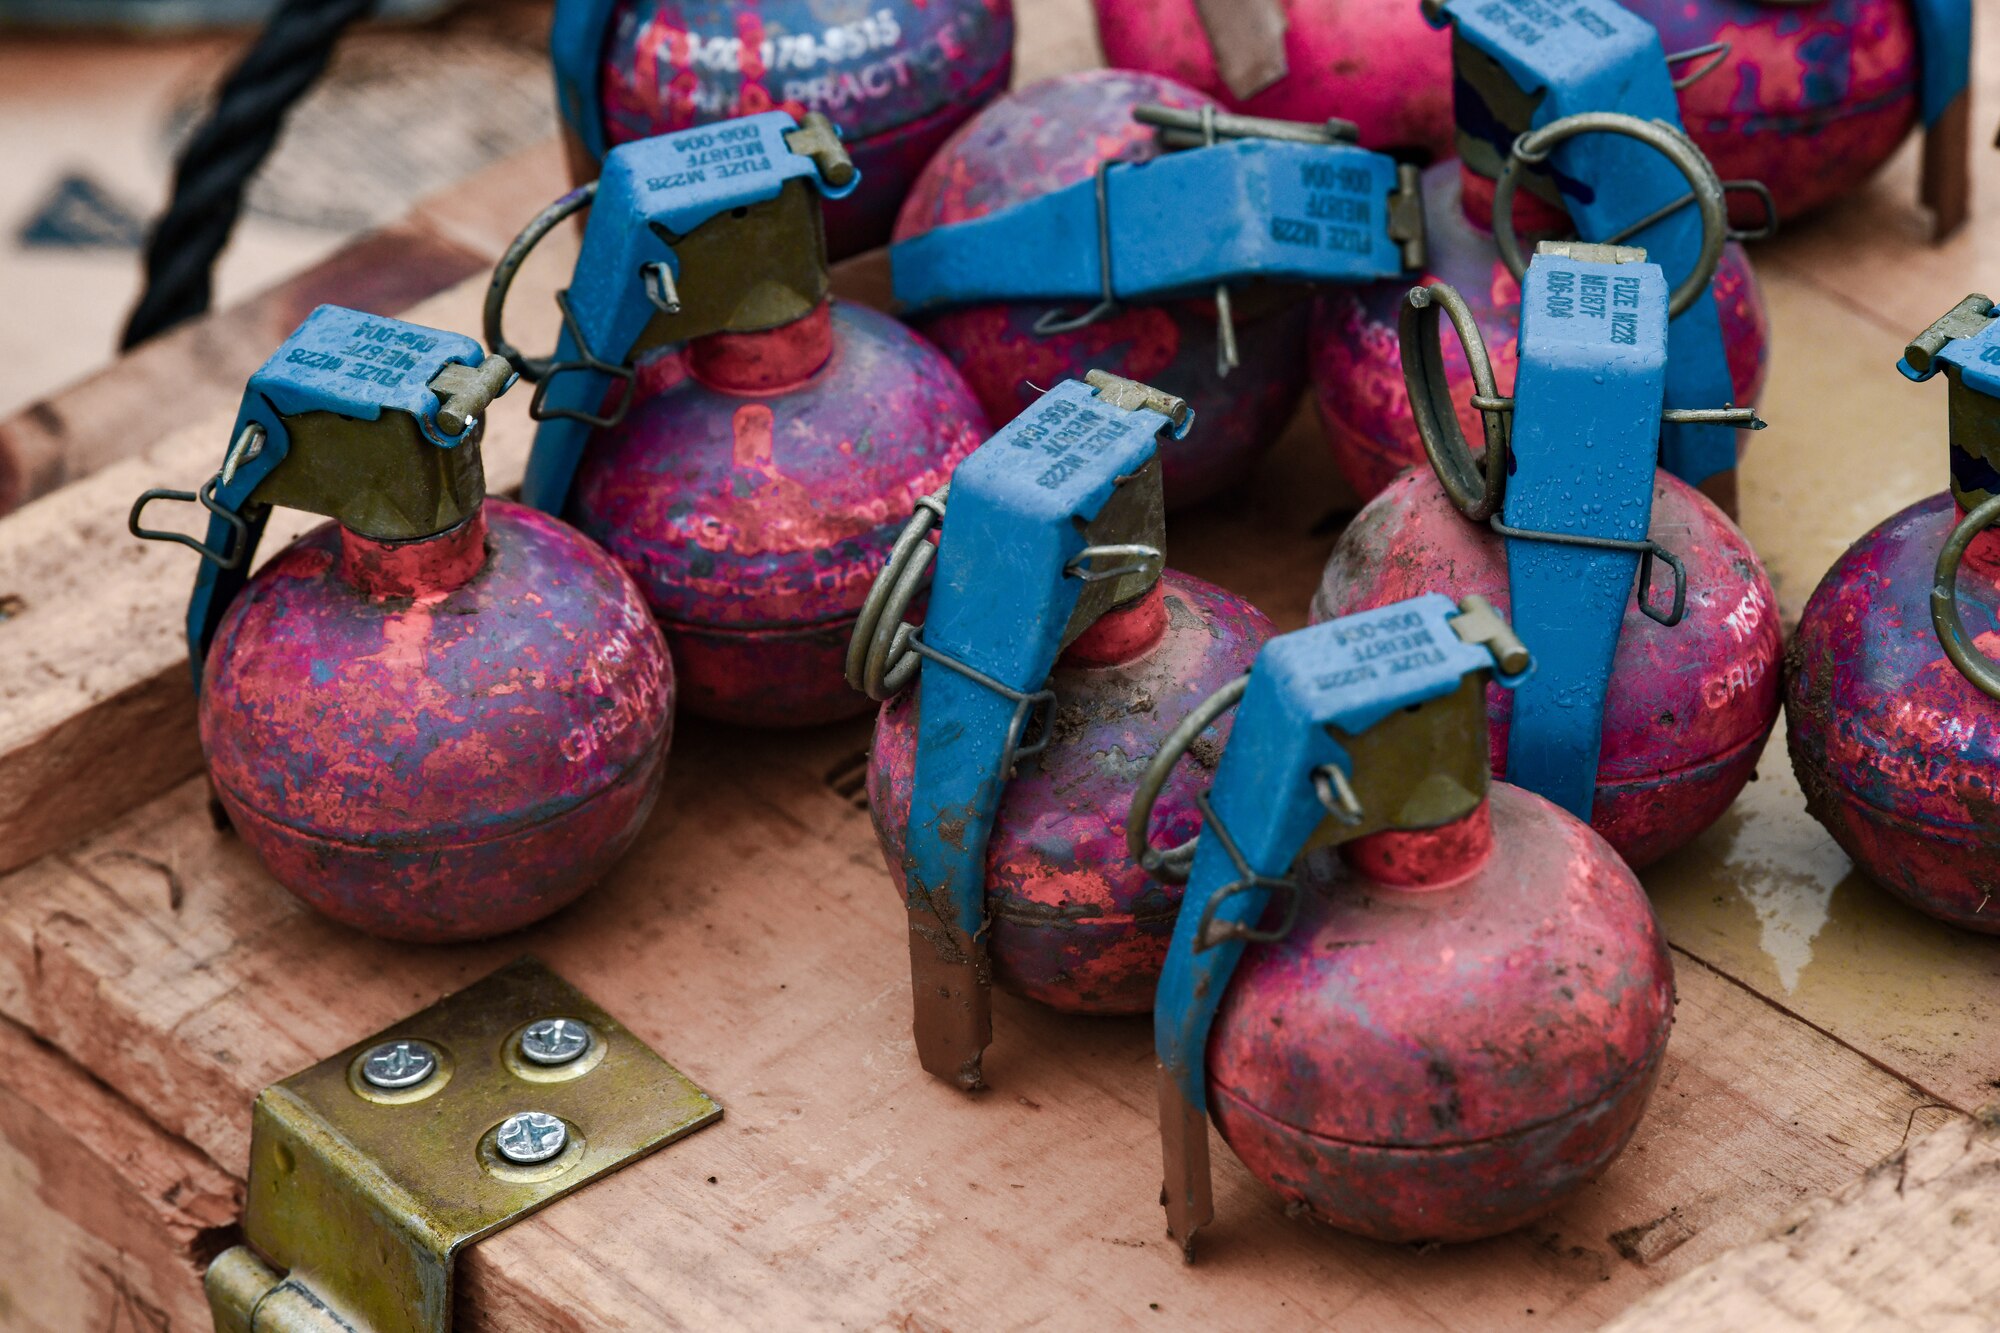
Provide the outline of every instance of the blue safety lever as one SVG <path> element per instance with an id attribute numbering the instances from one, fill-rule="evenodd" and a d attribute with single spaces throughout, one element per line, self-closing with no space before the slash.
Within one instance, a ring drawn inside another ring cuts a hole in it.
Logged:
<path id="1" fill-rule="evenodd" d="M 522 487 L 526 503 L 560 514 L 591 430 L 618 424 L 631 403 L 637 359 L 647 350 L 718 332 L 750 332 L 777 327 L 806 315 L 826 296 L 829 282 L 818 199 L 844 197 L 860 180 L 830 121 L 817 112 L 798 119 L 777 110 L 620 145 L 605 156 L 602 177 L 556 200 L 521 231 L 497 266 L 486 298 L 484 327 L 488 345 L 537 386 L 530 413 L 540 422 Z M 568 289 L 556 293 L 564 328 L 553 357 L 529 358 L 507 341 L 503 329 L 504 306 L 515 276 L 532 249 L 559 223 L 588 207 L 590 215 Z"/>
<path id="2" fill-rule="evenodd" d="M 1241 704 L 1211 789 L 1198 800 L 1203 819 L 1154 1008 L 1159 1100 L 1169 1230 L 1191 1256 L 1194 1232 L 1213 1217 L 1208 1157 L 1205 1055 L 1210 1027 L 1246 945 L 1283 938 L 1296 915 L 1301 887 L 1291 869 L 1304 852 L 1387 830 L 1441 828 L 1477 810 L 1489 787 L 1485 686 L 1490 677 L 1511 688 L 1531 677 L 1528 649 L 1484 600 L 1429 594 L 1285 634 L 1264 645 L 1249 673 L 1199 705 L 1163 743 L 1137 791 L 1126 829 L 1136 860 L 1164 878 L 1174 878 L 1175 855 L 1150 846 L 1148 828 L 1153 804 L 1182 753 L 1224 712 Z M 1281 921 L 1263 925 L 1275 894 Z"/>
<path id="3" fill-rule="evenodd" d="M 1732 390 L 1719 312 L 1710 289 L 1729 231 L 1726 190 L 1743 188 L 1760 194 L 1770 230 L 1776 223 L 1768 193 L 1756 182 L 1723 183 L 1682 127 L 1670 63 L 1654 27 L 1613 0 L 1568 0 L 1560 6 L 1511 0 L 1422 0 L 1432 24 L 1453 26 L 1456 112 L 1460 158 L 1476 171 L 1495 178 L 1494 233 L 1503 259 L 1519 279 L 1527 266 L 1511 217 L 1514 193 L 1523 186 L 1565 208 L 1584 241 L 1638 246 L 1676 278 L 1670 306 L 1672 356 L 1667 373 L 1666 404 L 1676 408 L 1730 402 Z M 1734 507 L 1735 434 L 1727 426 L 1703 419 L 1669 424 L 1660 465 L 1691 485 L 1710 484 L 1727 510 Z"/>
<path id="4" fill-rule="evenodd" d="M 1445 492 L 1469 519 L 1488 522 L 1506 541 L 1511 619 L 1538 654 L 1537 677 L 1516 693 L 1509 739 L 1507 778 L 1590 820 L 1606 701 L 1627 599 L 1636 594 L 1644 614 L 1667 627 L 1680 623 L 1687 599 L 1682 561 L 1648 536 L 1663 425 L 1694 420 L 1760 429 L 1762 424 L 1749 409 L 1664 409 L 1670 366 L 1666 277 L 1641 249 L 1545 241 L 1530 265 L 1523 285 L 1516 390 L 1512 399 L 1497 396 L 1484 340 L 1461 296 L 1442 282 L 1409 292 L 1401 316 L 1402 363 L 1418 431 Z M 1486 453 L 1475 460 L 1460 429 L 1443 368 L 1439 314 L 1449 315 L 1463 344 L 1486 427 Z M 1672 599 L 1663 606 L 1652 587 L 1660 564 L 1672 575 Z"/>
<path id="5" fill-rule="evenodd" d="M 1391 278 L 1425 263 L 1423 217 L 1416 169 L 1354 144 L 1354 127 L 1338 121 L 1315 125 L 1149 105 L 1136 108 L 1134 117 L 1155 127 L 1166 153 L 1150 160 L 1106 162 L 1090 180 L 898 242 L 889 250 L 895 297 L 910 312 L 985 301 L 1096 302 L 1080 316 L 1054 312 L 1037 327 L 1042 334 L 1074 330 L 1127 302 L 1220 291 L 1226 320 L 1227 285 L 1253 279 L 1292 283 L 1359 282 Z"/>
<path id="6" fill-rule="evenodd" d="M 244 585 L 273 505 L 330 516 L 354 532 L 378 541 L 414 540 L 447 531 L 468 519 L 485 497 L 484 475 L 477 448 L 459 448 L 479 438 L 485 408 L 516 380 L 508 361 L 488 354 L 472 338 L 326 304 L 312 312 L 247 382 L 220 471 L 196 492 L 151 488 L 135 501 L 127 523 L 134 536 L 188 545 L 202 556 L 186 621 L 190 666 L 199 692 L 207 650 L 226 610 Z M 143 510 L 155 499 L 198 502 L 210 513 L 205 540 L 142 526 Z"/>
<path id="7" fill-rule="evenodd" d="M 849 682 L 880 700 L 916 680 L 919 730 L 904 865 L 916 1041 L 923 1068 L 968 1090 L 982 1085 L 981 1054 L 991 1040 L 985 873 L 987 844 L 1003 790 L 1016 764 L 1039 751 L 1056 701 L 1047 684 L 1062 649 L 1107 611 L 1147 593 L 1164 569 L 1164 521 L 1158 449 L 1160 433 L 1185 434 L 1193 415 L 1184 402 L 1129 380 L 1092 370 L 1085 380 L 1059 383 L 958 465 L 947 488 L 922 502 L 863 606 L 846 661 Z M 921 630 L 903 622 L 935 555 L 935 573 Z"/>

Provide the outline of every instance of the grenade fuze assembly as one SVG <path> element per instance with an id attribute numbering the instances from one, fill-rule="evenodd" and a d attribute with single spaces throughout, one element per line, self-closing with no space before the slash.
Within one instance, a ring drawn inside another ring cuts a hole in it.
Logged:
<path id="1" fill-rule="evenodd" d="M 468 338 L 327 305 L 316 310 L 248 382 L 221 471 L 198 492 L 149 491 L 133 508 L 133 532 L 185 542 L 202 554 L 186 629 L 199 696 L 200 735 L 214 790 L 234 827 L 283 885 L 328 916 L 382 937 L 426 941 L 470 939 L 514 930 L 564 905 L 601 876 L 634 838 L 659 793 L 675 686 L 664 644 L 633 582 L 600 549 L 545 514 L 486 495 L 479 448 L 485 409 L 514 379 L 509 365 Z M 152 498 L 198 499 L 211 515 L 205 541 L 141 528 L 141 511 Z M 301 509 L 333 518 L 249 573 L 272 507 Z"/>
<path id="2" fill-rule="evenodd" d="M 1424 173 L 1430 277 L 1458 288 L 1483 326 L 1510 330 L 1518 320 L 1519 288 L 1533 240 L 1573 234 L 1586 241 L 1638 245 L 1668 272 L 1674 287 L 1667 407 L 1755 404 L 1765 373 L 1767 324 L 1750 264 L 1728 230 L 1727 191 L 1757 192 L 1755 183 L 1725 183 L 1680 127 L 1669 60 L 1655 31 L 1612 0 L 1583 0 L 1520 14 L 1504 6 L 1454 2 L 1439 8 L 1453 30 L 1458 157 Z M 1400 377 L 1396 332 L 1404 285 L 1383 283 L 1324 293 L 1314 322 L 1313 375 L 1322 424 L 1341 472 L 1366 500 L 1423 453 Z M 1668 425 L 1661 466 L 1734 510 L 1738 436 L 1724 424 L 1684 420 Z M 1505 393 L 1513 381 L 1514 348 L 1504 337 L 1492 349 L 1496 381 Z M 1469 386 L 1463 359 L 1449 352 L 1446 367 L 1459 393 Z"/>
<path id="3" fill-rule="evenodd" d="M 1239 480 L 1289 421 L 1303 383 L 1308 284 L 1369 281 L 1422 267 L 1425 253 L 1415 171 L 1352 144 L 1353 126 L 1272 121 L 1220 113 L 1210 100 L 1168 80 L 1118 71 L 1088 71 L 1052 79 L 1008 95 L 976 117 L 938 153 L 903 209 L 890 255 L 897 300 L 966 375 L 995 424 L 1004 424 L 1052 382 L 1096 368 L 1171 389 L 1205 420 L 1204 432 L 1166 445 L 1164 483 L 1169 507 L 1179 508 Z"/>
<path id="4" fill-rule="evenodd" d="M 1158 436 L 1189 428 L 1186 404 L 1144 386 L 1093 371 L 1088 382 L 1061 382 L 957 468 L 948 493 L 926 502 L 870 598 L 848 658 L 851 680 L 885 705 L 869 762 L 870 805 L 886 860 L 902 884 L 908 913 L 917 1048 L 924 1069 L 968 1089 L 981 1086 L 992 980 L 1068 1012 L 1143 1012 L 1149 1003 L 1178 899 L 1125 860 L 1121 828 L 1131 769 L 1152 753 L 1182 710 L 1243 669 L 1272 629 L 1260 612 L 1217 588 L 1165 569 Z M 1191 782 L 1168 793 L 1168 820 L 1185 831 L 1193 823 Z M 937 565 L 921 630 L 902 621 L 933 561 Z"/>
<path id="5" fill-rule="evenodd" d="M 1196 1230 L 1211 1220 L 1208 1118 L 1246 1166 L 1290 1203 L 1337 1227 L 1385 1241 L 1470 1240 L 1508 1230 L 1554 1208 L 1613 1159 L 1634 1131 L 1658 1072 L 1672 1018 L 1672 971 L 1666 945 L 1640 884 L 1598 835 L 1544 798 L 1488 778 L 1484 692 L 1497 667 L 1510 686 L 1530 670 L 1527 650 L 1487 604 L 1429 595 L 1361 612 L 1271 640 L 1249 673 L 1192 716 L 1180 740 L 1240 699 L 1233 731 L 1201 806 L 1204 819 L 1154 1011 L 1168 1229 L 1191 1256 Z M 1171 743 L 1149 768 L 1131 819 L 1143 840 L 1149 801 L 1178 755 Z"/>

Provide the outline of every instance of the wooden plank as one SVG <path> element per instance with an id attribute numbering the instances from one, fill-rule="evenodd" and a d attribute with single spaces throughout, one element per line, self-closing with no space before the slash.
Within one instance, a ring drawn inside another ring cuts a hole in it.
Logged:
<path id="1" fill-rule="evenodd" d="M 0 1020 L 0 1326 L 23 1333 L 69 1333 L 82 1329 L 135 1333 L 205 1326 L 207 1309 L 198 1286 L 199 1271 L 232 1234 L 241 1203 L 241 1186 L 188 1146 L 169 1137 L 115 1093 L 15 1025 Z"/>
<path id="2" fill-rule="evenodd" d="M 1990 1329 L 2000 1292 L 2000 1227 L 1995 1227 L 1996 1174 L 2000 1174 L 2000 1131 L 1991 1107 L 1977 1116 L 1962 1118 L 1907 1146 L 1831 1198 L 1816 1200 L 1785 1220 L 1768 1238 L 1716 1259 L 1650 1296 L 1606 1328 L 1606 1333 L 1666 1333 L 1695 1327 L 1831 1333 L 1889 1327 L 1945 1331 Z"/>
<path id="3" fill-rule="evenodd" d="M 662 807 L 633 856 L 577 907 L 527 934 L 485 945 L 429 950 L 374 943 L 318 919 L 273 886 L 241 844 L 207 824 L 202 784 L 192 781 L 75 848 L 0 880 L 0 1011 L 42 1033 L 232 1173 L 242 1169 L 255 1090 L 532 948 L 715 1093 L 729 1108 L 724 1123 L 482 1245 L 467 1264 L 468 1297 L 477 1311 L 567 1310 L 585 1326 L 791 1326 L 807 1323 L 991 1324 L 1146 1318 L 1151 1304 L 1190 1323 L 1285 1317 L 1433 1327 L 1595 1326 L 1659 1282 L 1756 1235 L 1804 1197 L 1836 1186 L 1896 1145 L 1926 1097 L 1689 959 L 1678 960 L 1680 1007 L 1666 1073 L 1637 1141 L 1604 1179 L 1553 1219 L 1490 1243 L 1433 1253 L 1371 1245 L 1295 1221 L 1218 1146 L 1220 1218 L 1195 1269 L 1184 1268 L 1161 1234 L 1148 1024 L 1073 1021 L 1003 997 L 989 1067 L 996 1089 L 970 1100 L 923 1076 L 909 1050 L 903 923 L 865 816 L 826 784 L 863 740 L 859 725 L 794 737 L 752 736 L 691 723 L 679 738 Z"/>

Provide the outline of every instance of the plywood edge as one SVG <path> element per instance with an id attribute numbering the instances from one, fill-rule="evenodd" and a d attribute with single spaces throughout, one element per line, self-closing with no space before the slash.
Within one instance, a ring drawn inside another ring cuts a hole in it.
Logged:
<path id="1" fill-rule="evenodd" d="M 36 1330 L 201 1328 L 207 1317 L 197 1278 L 210 1257 L 230 1238 L 241 1201 L 240 1185 L 187 1143 L 163 1132 L 135 1106 L 11 1022 L 0 1019 L 0 1181 L 0 1326 Z"/>
<path id="2" fill-rule="evenodd" d="M 1606 1333 L 1666 1333 L 1692 1327 L 1771 1330 L 1842 1330 L 1892 1326 L 1929 1329 L 1989 1329 L 2000 1292 L 2000 1104 L 1910 1142 L 1833 1196 L 1817 1199 L 1788 1216 L 1765 1238 L 1720 1256 L 1651 1294 L 1605 1327 Z"/>

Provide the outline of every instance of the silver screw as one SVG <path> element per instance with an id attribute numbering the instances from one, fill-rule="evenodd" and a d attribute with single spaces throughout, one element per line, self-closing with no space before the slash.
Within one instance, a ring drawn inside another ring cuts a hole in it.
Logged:
<path id="1" fill-rule="evenodd" d="M 573 1062 L 589 1049 L 592 1039 L 590 1029 L 578 1021 L 565 1018 L 546 1018 L 532 1023 L 522 1032 L 519 1044 L 521 1053 L 529 1062 L 544 1066 L 557 1066 Z"/>
<path id="2" fill-rule="evenodd" d="M 500 1124 L 496 1136 L 496 1148 L 502 1157 L 515 1164 L 528 1165 L 543 1162 L 561 1153 L 567 1145 L 567 1128 L 564 1122 L 555 1116 L 539 1111 L 527 1111 L 511 1115 Z"/>
<path id="3" fill-rule="evenodd" d="M 365 1054 L 361 1070 L 364 1081 L 377 1088 L 387 1090 L 401 1090 L 423 1083 L 436 1072 L 439 1062 L 436 1050 L 427 1043 L 419 1041 L 401 1040 L 378 1044 Z"/>

